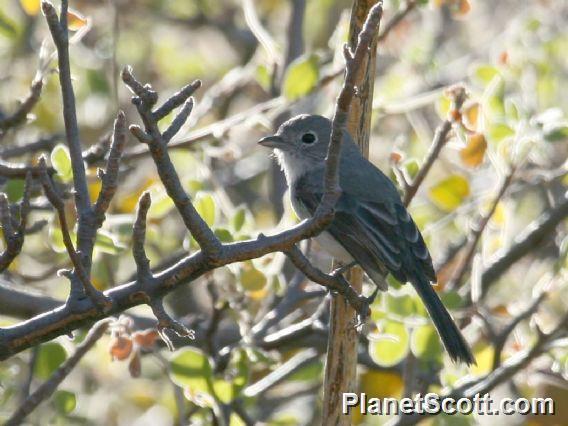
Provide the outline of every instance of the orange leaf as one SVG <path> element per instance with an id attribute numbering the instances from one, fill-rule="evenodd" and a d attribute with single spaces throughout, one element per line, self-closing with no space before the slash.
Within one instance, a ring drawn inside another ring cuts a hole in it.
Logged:
<path id="1" fill-rule="evenodd" d="M 390 155 L 390 162 L 392 162 L 394 164 L 399 164 L 402 159 L 402 154 L 396 151 L 392 151 Z"/>
<path id="2" fill-rule="evenodd" d="M 124 337 L 122 336 L 114 338 L 111 342 L 110 349 L 110 353 L 114 361 L 115 360 L 122 360 L 126 359 L 130 356 L 133 346 L 133 341 L 128 337 Z"/>
<path id="3" fill-rule="evenodd" d="M 135 332 L 132 336 L 137 345 L 147 349 L 152 347 L 155 343 L 159 336 L 158 332 L 154 329 L 146 329 L 148 330 L 139 331 Z"/>
<path id="4" fill-rule="evenodd" d="M 463 109 L 463 123 L 465 127 L 469 130 L 474 131 L 477 129 L 480 110 L 480 104 L 477 102 L 468 102 Z"/>
<path id="5" fill-rule="evenodd" d="M 68 20 L 68 29 L 71 31 L 77 31 L 88 24 L 88 19 L 77 12 L 76 12 L 69 10 L 67 14 Z"/>
<path id="6" fill-rule="evenodd" d="M 479 133 L 474 133 L 467 136 L 467 144 L 460 152 L 460 157 L 462 161 L 466 166 L 474 168 L 480 165 L 483 161 L 484 157 L 487 147 L 487 143 L 483 134 Z"/>

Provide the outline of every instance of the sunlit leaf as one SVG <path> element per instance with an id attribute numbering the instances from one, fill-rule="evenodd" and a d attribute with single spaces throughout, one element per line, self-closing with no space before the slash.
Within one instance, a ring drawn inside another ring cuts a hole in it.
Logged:
<path id="1" fill-rule="evenodd" d="M 126 247 L 119 242 L 116 236 L 107 231 L 103 230 L 99 230 L 96 235 L 95 248 L 105 253 L 114 255 L 118 254 L 126 248 Z"/>
<path id="2" fill-rule="evenodd" d="M 416 357 L 427 360 L 436 361 L 441 360 L 442 352 L 442 346 L 436 330 L 433 326 L 428 324 L 416 328 L 412 331 L 411 342 L 411 350 Z"/>
<path id="3" fill-rule="evenodd" d="M 51 162 L 53 167 L 56 171 L 61 180 L 66 183 L 71 181 L 73 177 L 72 165 L 68 148 L 64 144 L 59 144 L 51 151 Z"/>
<path id="4" fill-rule="evenodd" d="M 68 29 L 71 31 L 77 31 L 82 28 L 88 24 L 88 19 L 80 14 L 79 12 L 69 10 L 67 14 L 68 20 Z"/>
<path id="5" fill-rule="evenodd" d="M 133 342 L 131 338 L 127 336 L 117 336 L 111 340 L 109 347 L 109 352 L 113 360 L 123 360 L 127 359 L 130 355 L 132 351 L 133 347 Z"/>
<path id="6" fill-rule="evenodd" d="M 414 298 L 411 295 L 407 294 L 396 296 L 388 292 L 387 297 L 387 305 L 389 313 L 395 314 L 404 317 L 409 317 L 416 314 L 416 307 Z"/>
<path id="7" fill-rule="evenodd" d="M 257 66 L 255 75 L 257 81 L 263 89 L 267 91 L 270 89 L 271 83 L 271 76 L 267 66 L 263 65 L 258 65 L 260 66 Z"/>
<path id="8" fill-rule="evenodd" d="M 492 367 L 493 360 L 494 354 L 494 348 L 489 345 L 483 347 L 478 349 L 474 349 L 474 356 L 476 360 L 476 365 L 472 366 L 471 370 L 473 374 L 478 375 L 486 374 L 491 371 Z"/>
<path id="9" fill-rule="evenodd" d="M 197 211 L 203 219 L 209 226 L 213 226 L 215 222 L 216 214 L 216 205 L 213 196 L 210 194 L 204 192 L 197 194 L 194 203 L 194 205 Z"/>
<path id="10" fill-rule="evenodd" d="M 249 369 L 249 361 L 244 350 L 240 349 L 233 352 L 233 355 L 227 369 L 228 374 L 224 378 L 215 380 L 213 384 L 216 397 L 221 401 L 225 403 L 229 403 L 237 398 L 248 382 L 250 372 Z"/>
<path id="11" fill-rule="evenodd" d="M 295 100 L 311 92 L 317 85 L 319 77 L 319 62 L 317 56 L 313 55 L 299 57 L 289 65 L 286 71 L 283 82 L 283 94 L 290 100 Z"/>
<path id="12" fill-rule="evenodd" d="M 487 147 L 487 143 L 485 138 L 483 134 L 479 133 L 472 133 L 467 136 L 467 143 L 465 147 L 461 149 L 459 153 L 462 163 L 467 166 L 473 168 L 479 166 L 483 161 Z"/>
<path id="13" fill-rule="evenodd" d="M 224 228 L 217 228 L 213 231 L 217 237 L 222 243 L 226 243 L 231 242 L 234 240 L 232 235 L 230 231 L 228 229 Z"/>
<path id="14" fill-rule="evenodd" d="M 475 78 L 484 84 L 488 84 L 492 81 L 495 76 L 499 75 L 499 71 L 496 67 L 489 64 L 482 64 L 477 66 L 474 70 L 473 74 Z"/>
<path id="15" fill-rule="evenodd" d="M 418 161 L 414 158 L 412 158 L 405 161 L 404 160 L 403 166 L 407 173 L 410 178 L 410 179 L 414 179 L 418 173 L 420 168 Z"/>
<path id="16" fill-rule="evenodd" d="M 148 212 L 148 219 L 160 219 L 167 215 L 175 206 L 173 200 L 166 194 L 161 194 L 157 197 L 152 197 L 152 203 Z"/>
<path id="17" fill-rule="evenodd" d="M 75 410 L 76 404 L 76 397 L 74 393 L 68 391 L 62 390 L 57 390 L 54 394 L 52 398 L 53 404 L 58 413 L 65 415 L 69 414 Z"/>
<path id="18" fill-rule="evenodd" d="M 25 13 L 31 16 L 33 16 L 37 15 L 40 10 L 41 4 L 41 0 L 20 0 L 20 2 L 21 6 Z"/>
<path id="19" fill-rule="evenodd" d="M 245 222 L 246 216 L 246 210 L 243 208 L 239 208 L 235 213 L 232 218 L 231 221 L 231 225 L 235 232 L 239 232 L 243 226 Z"/>
<path id="20" fill-rule="evenodd" d="M 3 191 L 7 196 L 9 202 L 12 203 L 18 202 L 22 199 L 25 185 L 24 179 L 10 179 L 4 186 Z"/>
<path id="21" fill-rule="evenodd" d="M 260 271 L 254 267 L 253 263 L 249 261 L 242 264 L 240 275 L 240 281 L 243 288 L 248 291 L 252 292 L 262 290 L 265 286 L 267 282 L 266 276 Z"/>
<path id="22" fill-rule="evenodd" d="M 388 321 L 382 329 L 378 339 L 375 341 L 370 341 L 369 348 L 369 353 L 372 359 L 378 364 L 385 367 L 392 366 L 403 360 L 407 354 L 409 349 L 409 335 L 405 325 L 398 322 Z"/>
<path id="23" fill-rule="evenodd" d="M 477 102 L 472 102 L 464 106 L 462 114 L 463 118 L 463 123 L 469 130 L 473 131 L 477 130 L 479 120 L 480 112 L 480 104 Z"/>
<path id="24" fill-rule="evenodd" d="M 212 390 L 212 376 L 213 372 L 209 360 L 205 354 L 199 350 L 194 348 L 185 348 L 176 352 L 170 360 L 170 377 L 177 385 L 191 389 L 192 392 L 211 394 Z"/>
<path id="25" fill-rule="evenodd" d="M 2 10 L 0 10 L 0 34 L 8 38 L 14 38 L 18 35 L 18 30 L 14 21 L 4 14 Z"/>
<path id="26" fill-rule="evenodd" d="M 48 379 L 67 358 L 67 353 L 61 344 L 54 342 L 49 342 L 39 346 L 35 366 L 34 373 L 36 377 L 43 380 Z"/>
<path id="27" fill-rule="evenodd" d="M 439 208 L 445 211 L 449 212 L 454 210 L 461 205 L 465 198 L 469 197 L 470 191 L 469 183 L 466 178 L 460 175 L 452 175 L 433 186 L 429 192 L 429 196 L 433 203 Z"/>
<path id="28" fill-rule="evenodd" d="M 515 135 L 515 131 L 507 125 L 501 123 L 497 123 L 489 126 L 487 134 L 490 141 L 494 143 L 500 142 L 507 138 Z"/>

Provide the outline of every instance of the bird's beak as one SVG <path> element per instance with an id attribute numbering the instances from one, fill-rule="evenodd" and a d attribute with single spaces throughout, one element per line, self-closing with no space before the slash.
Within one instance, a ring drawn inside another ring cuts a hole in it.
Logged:
<path id="1" fill-rule="evenodd" d="M 281 148 L 285 143 L 284 139 L 280 136 L 276 135 L 270 135 L 272 136 L 267 136 L 259 140 L 258 143 L 259 144 L 265 147 L 272 148 Z"/>

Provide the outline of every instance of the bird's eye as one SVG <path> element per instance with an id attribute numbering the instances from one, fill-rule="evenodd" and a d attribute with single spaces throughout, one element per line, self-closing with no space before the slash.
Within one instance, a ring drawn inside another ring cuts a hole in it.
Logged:
<path id="1" fill-rule="evenodd" d="M 310 144 L 314 143 L 317 139 L 316 135 L 314 133 L 310 132 L 303 134 L 301 138 L 301 141 L 306 144 Z"/>

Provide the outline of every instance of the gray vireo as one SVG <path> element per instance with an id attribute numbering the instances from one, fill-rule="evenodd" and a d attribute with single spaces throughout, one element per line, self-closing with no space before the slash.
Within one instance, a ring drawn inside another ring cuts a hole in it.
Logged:
<path id="1" fill-rule="evenodd" d="M 345 131 L 342 143 L 339 171 L 339 181 L 342 193 L 335 207 L 335 216 L 329 227 L 316 238 L 325 250 L 342 262 L 357 262 L 376 285 L 385 291 L 384 276 L 388 270 L 400 282 L 411 282 L 424 303 L 452 360 L 471 364 L 475 362 L 468 345 L 431 285 L 437 279 L 428 250 L 418 229 L 402 203 L 396 188 L 389 178 L 362 156 L 349 134 Z M 259 144 L 273 149 L 285 174 L 290 191 L 293 208 L 301 219 L 309 218 L 315 211 L 323 195 L 325 162 L 331 131 L 331 121 L 325 117 L 314 115 L 299 115 L 281 125 L 275 135 L 260 139 Z"/>

